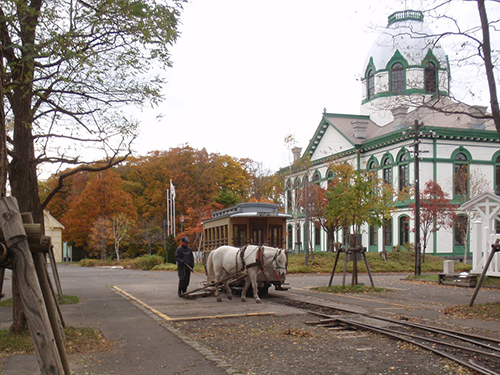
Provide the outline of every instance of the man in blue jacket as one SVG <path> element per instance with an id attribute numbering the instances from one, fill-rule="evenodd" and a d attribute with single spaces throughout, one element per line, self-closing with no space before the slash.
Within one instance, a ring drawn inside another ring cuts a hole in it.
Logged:
<path id="1" fill-rule="evenodd" d="M 194 267 L 194 258 L 192 250 L 189 246 L 189 241 L 188 237 L 183 237 L 181 240 L 181 245 L 176 250 L 175 256 L 177 264 L 178 270 L 179 283 L 178 290 L 178 296 L 181 297 L 186 291 L 190 281 L 190 274 Z"/>

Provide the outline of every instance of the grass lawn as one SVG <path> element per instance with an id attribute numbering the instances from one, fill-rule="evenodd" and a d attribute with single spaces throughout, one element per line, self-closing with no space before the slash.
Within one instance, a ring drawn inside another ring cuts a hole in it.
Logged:
<path id="1" fill-rule="evenodd" d="M 415 257 L 413 252 L 405 251 L 389 252 L 387 261 L 381 260 L 378 253 L 366 253 L 367 260 L 372 273 L 391 272 L 414 272 L 415 266 Z M 305 266 L 305 254 L 290 254 L 288 258 L 288 264 L 287 273 L 291 274 L 296 273 L 331 273 L 337 253 L 315 252 L 310 254 L 308 267 Z M 426 255 L 425 260 L 421 265 L 422 272 L 442 272 L 444 258 L 436 256 Z M 470 271 L 472 265 L 455 262 L 455 268 L 456 272 Z M 345 254 L 341 253 L 334 273 L 343 272 Z M 358 261 L 358 272 L 367 272 L 364 260 Z M 347 266 L 347 272 L 352 272 L 353 261 L 348 261 Z"/>
<path id="2" fill-rule="evenodd" d="M 113 343 L 105 339 L 100 330 L 85 327 L 81 328 L 67 327 L 64 329 L 66 338 L 64 342 L 66 354 L 81 353 L 99 352 L 112 350 Z M 18 335 L 14 335 L 8 330 L 0 330 L 0 358 L 12 355 L 25 354 L 34 354 L 34 347 L 28 330 Z"/>
<path id="3" fill-rule="evenodd" d="M 411 275 L 407 275 L 406 279 L 411 280 L 437 281 L 438 281 L 438 275 L 436 274 L 423 274 L 419 276 Z M 483 281 L 482 286 L 488 287 L 486 286 L 499 287 L 500 289 L 500 278 L 496 277 L 487 277 L 487 275 Z M 479 282 L 479 278 L 478 276 L 478 280 Z"/>

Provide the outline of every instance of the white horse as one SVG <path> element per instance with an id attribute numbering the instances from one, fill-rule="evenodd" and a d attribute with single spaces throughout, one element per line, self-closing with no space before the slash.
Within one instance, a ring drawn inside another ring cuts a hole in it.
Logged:
<path id="1" fill-rule="evenodd" d="M 222 281 L 226 290 L 228 299 L 232 299 L 232 293 L 228 283 L 229 277 L 245 270 L 247 271 L 245 282 L 241 297 L 241 302 L 246 302 L 246 294 L 251 282 L 256 303 L 262 303 L 258 295 L 257 278 L 259 272 L 263 272 L 268 279 L 274 275 L 266 275 L 266 267 L 270 265 L 273 271 L 277 272 L 279 276 L 284 278 L 286 274 L 287 259 L 285 250 L 262 246 L 249 245 L 240 249 L 232 246 L 222 246 L 210 252 L 208 257 L 206 266 L 209 282 L 214 283 L 215 287 L 215 293 L 218 303 L 222 301 L 219 292 L 219 286 Z"/>

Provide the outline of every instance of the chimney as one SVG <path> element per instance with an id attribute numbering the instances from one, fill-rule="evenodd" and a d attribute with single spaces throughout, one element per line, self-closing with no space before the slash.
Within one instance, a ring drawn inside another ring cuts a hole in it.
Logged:
<path id="1" fill-rule="evenodd" d="M 408 113 L 408 106 L 400 106 L 392 109 L 391 110 L 394 119 L 393 122 L 393 130 L 397 130 L 406 127 L 405 122 L 406 116 Z"/>
<path id="2" fill-rule="evenodd" d="M 298 147 L 295 147 L 291 149 L 293 156 L 293 162 L 294 162 L 300 159 L 300 155 L 302 148 Z"/>
<path id="3" fill-rule="evenodd" d="M 358 139 L 366 139 L 366 130 L 368 126 L 368 122 L 364 121 L 356 120 L 351 123 L 353 127 L 354 131 L 354 137 Z"/>
<path id="4" fill-rule="evenodd" d="M 483 130 L 487 128 L 486 127 L 485 118 L 488 107 L 486 106 L 473 105 L 470 109 L 470 128 L 473 129 L 479 129 Z"/>

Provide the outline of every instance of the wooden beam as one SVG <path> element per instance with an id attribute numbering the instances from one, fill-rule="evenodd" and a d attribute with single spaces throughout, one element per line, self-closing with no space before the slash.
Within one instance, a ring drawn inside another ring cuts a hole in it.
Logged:
<path id="1" fill-rule="evenodd" d="M 65 373 L 58 350 L 36 272 L 32 255 L 30 251 L 25 230 L 23 226 L 17 200 L 13 197 L 5 197 L 0 199 L 0 225 L 4 234 L 7 245 L 12 254 L 13 271 L 20 291 L 21 301 L 24 310 L 42 375 L 61 375 Z"/>

